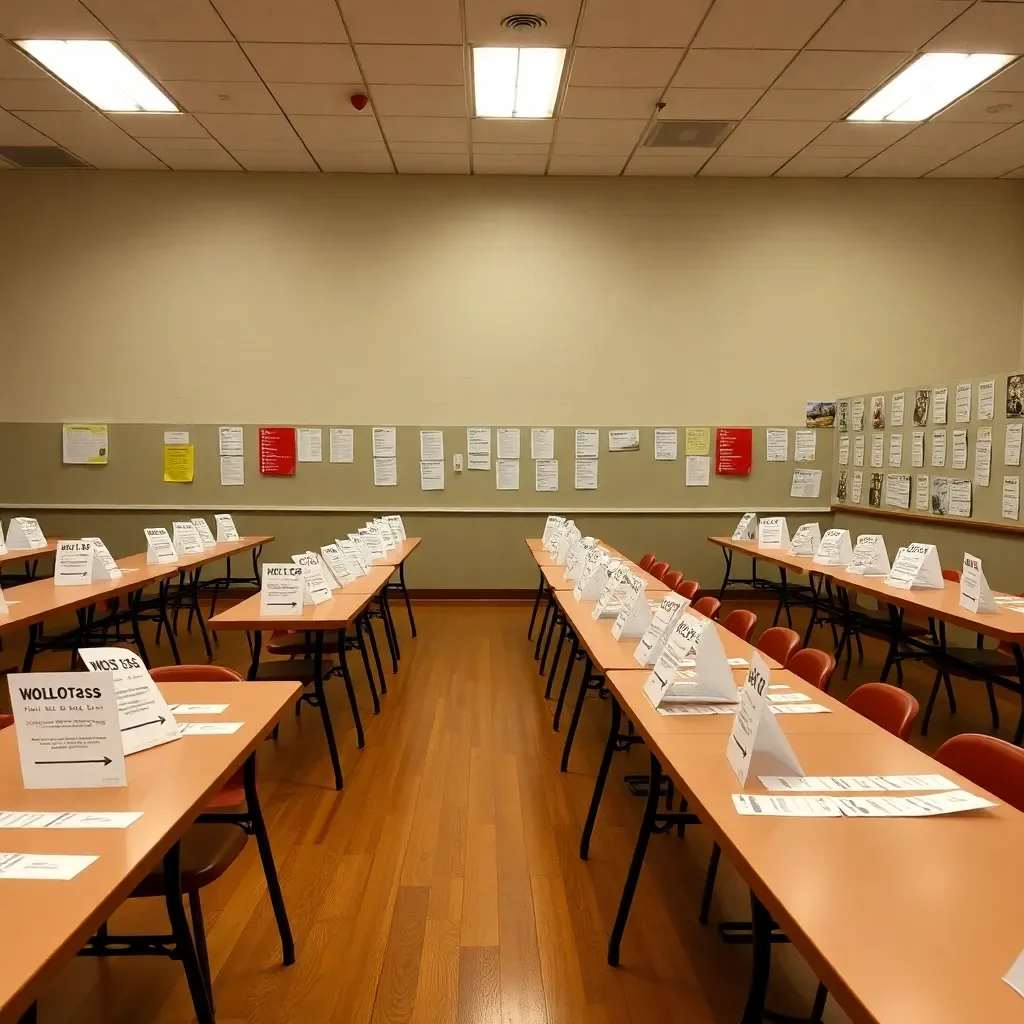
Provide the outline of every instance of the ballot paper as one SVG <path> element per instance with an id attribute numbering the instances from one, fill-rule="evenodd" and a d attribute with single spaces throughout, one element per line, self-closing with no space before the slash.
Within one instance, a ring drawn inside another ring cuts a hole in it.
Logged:
<path id="1" fill-rule="evenodd" d="M 944 589 L 944 583 L 941 573 L 941 566 L 935 545 L 929 544 L 913 543 L 899 550 L 885 584 L 898 589 Z"/>
<path id="2" fill-rule="evenodd" d="M 735 682 L 716 628 L 711 622 L 684 611 L 670 630 L 653 670 L 644 686 L 644 694 L 656 709 L 663 703 L 717 703 L 736 704 L 738 697 Z M 693 672 L 684 674 L 683 666 L 692 654 Z"/>
<path id="3" fill-rule="evenodd" d="M 788 448 L 789 430 L 784 428 L 766 428 L 766 462 L 788 462 Z"/>
<path id="4" fill-rule="evenodd" d="M 676 428 L 658 428 L 654 430 L 655 461 L 675 461 L 678 456 L 678 433 Z"/>
<path id="5" fill-rule="evenodd" d="M 634 657 L 638 664 L 644 667 L 653 666 L 660 656 L 673 626 L 691 602 L 681 595 L 670 593 L 663 598 L 647 629 L 641 638 L 634 652 Z"/>
<path id="6" fill-rule="evenodd" d="M 230 735 L 235 733 L 245 724 L 242 722 L 190 722 L 186 723 L 179 723 L 179 736 L 207 735 Z"/>
<path id="7" fill-rule="evenodd" d="M 758 522 L 758 536 L 757 543 L 758 547 L 766 549 L 777 549 L 788 548 L 790 537 L 786 518 L 778 516 L 762 517 Z"/>
<path id="8" fill-rule="evenodd" d="M 759 780 L 770 792 L 861 791 L 933 791 L 954 790 L 958 788 L 957 784 L 940 775 L 919 775 L 861 776 L 824 776 L 812 777 L 790 776 L 760 776 Z"/>
<path id="9" fill-rule="evenodd" d="M 641 638 L 652 620 L 652 614 L 645 594 L 646 582 L 640 577 L 630 574 L 626 591 L 623 597 L 622 606 L 611 629 L 612 639 Z"/>
<path id="10" fill-rule="evenodd" d="M 168 707 L 177 715 L 213 715 L 220 714 L 228 709 L 229 704 L 173 704 Z"/>
<path id="11" fill-rule="evenodd" d="M 788 553 L 792 555 L 810 557 L 815 555 L 821 542 L 820 528 L 818 523 L 805 523 L 798 527 L 792 537 Z"/>
<path id="12" fill-rule="evenodd" d="M 833 528 L 826 531 L 822 538 L 814 557 L 814 563 L 822 565 L 847 565 L 853 560 L 853 552 L 848 529 Z"/>
<path id="13" fill-rule="evenodd" d="M 812 701 L 809 695 L 796 691 L 776 693 L 767 693 L 767 699 L 774 703 L 795 703 Z"/>
<path id="14" fill-rule="evenodd" d="M 879 534 L 874 535 L 866 534 L 858 536 L 852 559 L 847 568 L 848 573 L 866 576 L 887 576 L 890 570 L 890 565 L 883 536 Z"/>
<path id="15" fill-rule="evenodd" d="M 0 853 L 0 880 L 70 880 L 95 861 L 98 856 L 41 854 Z"/>
<path id="16" fill-rule="evenodd" d="M 843 797 L 835 798 L 843 814 L 849 817 L 907 817 L 936 816 L 964 812 L 997 806 L 994 802 L 959 789 L 923 796 L 895 797 L 882 796 L 876 797 Z"/>
<path id="17" fill-rule="evenodd" d="M 980 558 L 965 552 L 963 559 L 960 586 L 959 606 L 974 612 L 982 614 L 998 612 L 998 606 L 994 599 L 985 575 Z"/>
<path id="18" fill-rule="evenodd" d="M 100 812 L 8 811 L 0 810 L 0 829 L 125 829 L 142 817 L 143 811 L 117 812 Z"/>
<path id="19" fill-rule="evenodd" d="M 830 797 L 786 796 L 755 795 L 749 794 L 733 794 L 732 797 L 736 811 L 742 815 L 767 816 L 816 817 L 841 817 L 842 813 L 836 800 Z"/>

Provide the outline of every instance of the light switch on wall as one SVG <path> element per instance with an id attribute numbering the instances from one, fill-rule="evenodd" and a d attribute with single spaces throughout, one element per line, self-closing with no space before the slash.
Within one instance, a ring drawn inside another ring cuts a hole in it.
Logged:
<path id="1" fill-rule="evenodd" d="M 463 454 L 453 454 L 453 468 L 454 472 L 458 473 L 462 472 L 463 466 Z"/>

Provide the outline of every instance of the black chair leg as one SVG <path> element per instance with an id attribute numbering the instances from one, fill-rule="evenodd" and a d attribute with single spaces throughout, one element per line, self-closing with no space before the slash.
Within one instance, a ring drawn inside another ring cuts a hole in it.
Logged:
<path id="1" fill-rule="evenodd" d="M 925 714 L 922 721 L 921 734 L 923 736 L 927 735 L 927 731 L 929 726 L 931 715 L 938 695 L 939 689 L 942 683 L 942 670 L 937 670 L 934 682 L 926 707 Z"/>
<path id="2" fill-rule="evenodd" d="M 213 996 L 212 981 L 204 922 L 199 891 L 188 892 L 188 900 L 194 941 L 200 967 L 206 986 L 211 1009 L 215 1012 Z"/>
<path id="3" fill-rule="evenodd" d="M 189 927 L 184 907 L 180 870 L 180 843 L 175 843 L 165 856 L 163 864 L 165 900 L 177 957 L 183 965 L 198 1024 L 215 1024 L 215 1019 L 202 969 Z"/>
<path id="4" fill-rule="evenodd" d="M 713 846 L 702 897 L 699 918 L 699 922 L 704 925 L 708 924 L 711 903 L 721 854 L 721 848 L 716 842 Z"/>
<path id="5" fill-rule="evenodd" d="M 985 682 L 990 710 L 992 718 L 993 728 L 993 732 L 997 732 L 999 728 L 999 714 L 993 685 L 991 681 L 986 680 Z"/>

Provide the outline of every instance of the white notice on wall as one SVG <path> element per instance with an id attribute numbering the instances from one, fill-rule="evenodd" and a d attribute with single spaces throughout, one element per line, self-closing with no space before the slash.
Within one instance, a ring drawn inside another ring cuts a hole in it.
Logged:
<path id="1" fill-rule="evenodd" d="M 932 388 L 932 423 L 942 425 L 947 423 L 948 387 Z"/>
<path id="2" fill-rule="evenodd" d="M 590 428 L 576 429 L 575 436 L 575 453 L 577 459 L 588 458 L 597 458 L 599 453 L 599 430 Z"/>
<path id="3" fill-rule="evenodd" d="M 190 442 L 190 435 L 188 431 L 164 431 L 163 440 L 164 445 L 188 445 Z"/>
<path id="4" fill-rule="evenodd" d="M 108 426 L 101 424 L 64 424 L 62 433 L 63 441 L 63 463 L 68 464 L 106 464 L 108 460 L 109 447 Z"/>
<path id="5" fill-rule="evenodd" d="M 608 452 L 635 451 L 640 450 L 640 431 L 636 429 L 619 429 L 608 431 Z"/>
<path id="6" fill-rule="evenodd" d="M 397 461 L 396 457 L 373 457 L 373 477 L 375 486 L 396 486 L 398 482 Z"/>
<path id="7" fill-rule="evenodd" d="M 794 462 L 815 462 L 817 430 L 796 430 L 795 435 Z"/>
<path id="8" fill-rule="evenodd" d="M 298 427 L 297 432 L 297 462 L 322 462 L 322 428 L 316 427 Z"/>
<path id="9" fill-rule="evenodd" d="M 678 456 L 678 433 L 676 428 L 656 428 L 654 432 L 655 461 L 675 461 Z"/>
<path id="10" fill-rule="evenodd" d="M 917 475 L 915 478 L 915 508 L 919 511 L 927 511 L 929 507 L 929 475 Z"/>
<path id="11" fill-rule="evenodd" d="M 219 431 L 219 456 L 242 456 L 244 452 L 244 432 L 242 426 L 220 426 Z"/>
<path id="12" fill-rule="evenodd" d="M 850 490 L 850 498 L 852 503 L 857 504 L 861 503 L 862 494 L 863 476 L 863 472 L 853 472 Z"/>
<path id="13" fill-rule="evenodd" d="M 420 482 L 421 490 L 444 490 L 444 461 L 420 461 Z"/>
<path id="14" fill-rule="evenodd" d="M 952 433 L 952 468 L 955 470 L 966 470 L 968 454 L 967 433 L 967 429 L 955 429 Z"/>
<path id="15" fill-rule="evenodd" d="M 991 457 L 992 441 L 977 441 L 975 452 L 975 462 L 974 485 L 986 487 L 990 485 Z"/>
<path id="16" fill-rule="evenodd" d="M 839 466 L 847 466 L 849 462 L 849 435 L 842 435 L 839 440 Z"/>
<path id="17" fill-rule="evenodd" d="M 865 438 L 862 434 L 855 437 L 854 446 L 854 466 L 861 467 L 864 465 L 865 450 Z"/>
<path id="18" fill-rule="evenodd" d="M 1004 476 L 1002 490 L 1002 518 L 1018 521 L 1019 517 L 1020 493 L 1020 476 Z"/>
<path id="19" fill-rule="evenodd" d="M 946 430 L 938 430 L 932 432 L 932 456 L 931 463 L 932 467 L 944 467 L 946 463 Z"/>
<path id="20" fill-rule="evenodd" d="M 521 451 L 520 428 L 497 428 L 497 460 L 503 460 L 520 459 Z"/>
<path id="21" fill-rule="evenodd" d="M 1023 424 L 1019 423 L 1010 423 L 1006 425 L 1004 450 L 1004 465 L 1009 466 L 1020 466 L 1021 462 L 1022 430 Z"/>
<path id="22" fill-rule="evenodd" d="M 882 468 L 884 457 L 884 434 L 880 432 L 872 433 L 871 440 L 871 448 L 870 465 L 874 468 Z"/>
<path id="23" fill-rule="evenodd" d="M 354 432 L 352 428 L 331 427 L 329 431 L 330 457 L 330 463 L 354 463 Z"/>
<path id="24" fill-rule="evenodd" d="M 905 509 L 910 509 L 910 492 L 911 476 L 907 474 L 886 474 L 885 489 L 885 502 L 887 506 Z"/>
<path id="25" fill-rule="evenodd" d="M 912 443 L 911 466 L 915 468 L 923 467 L 924 463 L 924 431 L 912 431 Z"/>
<path id="26" fill-rule="evenodd" d="M 858 432 L 863 430 L 864 413 L 865 403 L 863 397 L 853 399 L 852 412 L 852 431 Z"/>
<path id="27" fill-rule="evenodd" d="M 971 419 L 972 395 L 972 386 L 970 382 L 958 382 L 955 387 L 955 422 L 960 423 L 969 423 Z"/>
<path id="28" fill-rule="evenodd" d="M 482 427 L 469 427 L 467 431 L 467 463 L 468 469 L 491 470 L 491 429 Z"/>
<path id="29" fill-rule="evenodd" d="M 555 428 L 531 428 L 531 458 L 538 460 L 549 460 L 554 459 Z"/>
<path id="30" fill-rule="evenodd" d="M 374 458 L 395 458 L 397 454 L 396 427 L 372 427 L 372 454 Z"/>
<path id="31" fill-rule="evenodd" d="M 954 479 L 950 481 L 949 496 L 949 515 L 964 518 L 970 518 L 972 514 L 972 481 L 968 479 Z"/>
<path id="32" fill-rule="evenodd" d="M 106 672 L 88 676 L 81 673 L 37 673 L 28 674 L 10 673 L 8 679 L 23 781 L 25 788 L 90 788 L 127 785 L 113 672 Z"/>
<path id="33" fill-rule="evenodd" d="M 535 463 L 535 490 L 539 492 L 549 492 L 558 490 L 558 461 L 554 459 L 537 459 Z"/>
<path id="34" fill-rule="evenodd" d="M 220 456 L 220 482 L 222 486 L 239 486 L 244 485 L 244 458 L 240 456 Z"/>
<path id="35" fill-rule="evenodd" d="M 507 459 L 497 458 L 496 463 L 496 489 L 501 490 L 519 490 L 519 469 L 520 463 L 519 459 Z"/>
<path id="36" fill-rule="evenodd" d="M 598 459 L 575 459 L 575 490 L 592 490 L 597 488 L 598 482 Z"/>
<path id="37" fill-rule="evenodd" d="M 900 467 L 902 462 L 903 440 L 903 433 L 892 433 L 889 438 L 889 457 L 888 459 L 889 467 L 893 468 Z"/>
<path id="38" fill-rule="evenodd" d="M 766 428 L 766 462 L 788 462 L 788 446 L 789 432 L 787 428 Z"/>
<path id="39" fill-rule="evenodd" d="M 425 461 L 442 461 L 444 457 L 443 431 L 439 430 L 420 430 L 420 460 Z"/>
<path id="40" fill-rule="evenodd" d="M 790 495 L 792 497 L 818 498 L 820 494 L 820 487 L 822 474 L 821 470 L 809 470 L 795 469 L 793 474 Z"/>
<path id="41" fill-rule="evenodd" d="M 893 394 L 891 399 L 890 422 L 890 427 L 901 427 L 904 425 L 905 393 L 902 392 Z"/>
<path id="42" fill-rule="evenodd" d="M 685 486 L 710 486 L 710 456 L 703 456 L 687 455 L 686 459 Z"/>
<path id="43" fill-rule="evenodd" d="M 993 380 L 979 382 L 978 395 L 978 417 L 979 421 L 991 421 L 994 417 L 994 408 L 995 382 Z"/>

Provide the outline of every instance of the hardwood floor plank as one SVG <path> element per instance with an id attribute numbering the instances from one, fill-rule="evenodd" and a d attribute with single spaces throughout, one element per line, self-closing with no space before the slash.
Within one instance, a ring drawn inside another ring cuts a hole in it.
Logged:
<path id="1" fill-rule="evenodd" d="M 373 1010 L 372 1021 L 376 1024 L 403 1024 L 411 1019 L 414 1010 L 427 916 L 429 888 L 424 886 L 400 886 L 396 898 L 387 947 Z"/>
<path id="2" fill-rule="evenodd" d="M 499 950 L 497 946 L 487 946 L 469 947 L 463 946 L 460 951 L 458 1010 L 457 1024 L 502 1024 L 500 988 Z"/>

